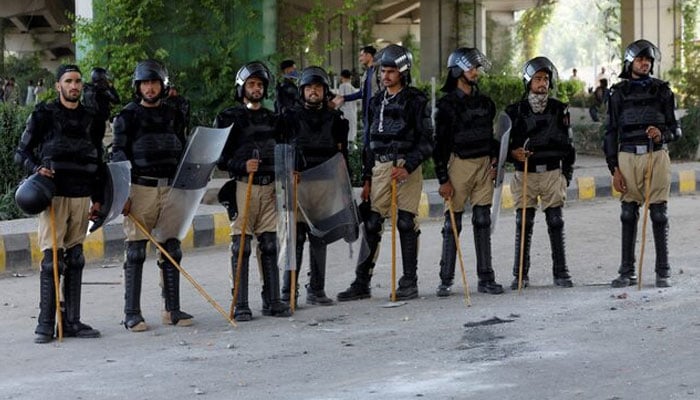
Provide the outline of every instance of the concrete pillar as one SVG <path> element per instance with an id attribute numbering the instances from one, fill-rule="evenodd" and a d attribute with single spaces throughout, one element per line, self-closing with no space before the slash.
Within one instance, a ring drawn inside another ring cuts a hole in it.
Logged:
<path id="1" fill-rule="evenodd" d="M 90 20 L 93 18 L 93 0 L 75 0 L 75 8 L 76 16 Z M 76 60 L 81 60 L 85 54 L 93 45 L 92 43 L 87 43 L 84 41 L 80 41 L 76 43 L 75 49 L 76 55 Z"/>
<path id="2" fill-rule="evenodd" d="M 422 81 L 429 81 L 431 77 L 435 77 L 439 79 L 442 72 L 446 65 L 447 58 L 451 52 L 455 48 L 457 43 L 455 39 L 455 24 L 457 20 L 456 6 L 456 2 L 452 0 L 436 0 L 434 1 L 421 1 L 420 10 L 421 19 L 420 28 L 420 77 Z"/>
<path id="3" fill-rule="evenodd" d="M 493 66 L 492 73 L 510 72 L 513 67 L 518 71 L 519 66 L 513 64 L 513 53 L 515 25 L 516 24 L 513 11 L 488 11 L 484 19 L 486 23 L 482 25 L 488 25 L 488 35 L 485 31 L 482 38 L 485 42 L 486 54 L 492 62 Z"/>
<path id="4" fill-rule="evenodd" d="M 682 18 L 680 0 L 621 0 L 621 41 L 622 47 L 621 54 L 629 43 L 639 39 L 645 39 L 651 41 L 661 50 L 662 56 L 661 62 L 655 62 L 654 70 L 655 76 L 663 79 L 667 71 L 680 63 L 680 53 L 677 42 L 681 37 Z"/>

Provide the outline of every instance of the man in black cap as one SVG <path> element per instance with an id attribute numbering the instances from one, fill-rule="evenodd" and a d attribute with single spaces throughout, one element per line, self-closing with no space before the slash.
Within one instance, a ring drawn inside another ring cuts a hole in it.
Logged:
<path id="1" fill-rule="evenodd" d="M 40 275 L 40 310 L 37 323 L 35 343 L 49 343 L 54 337 L 56 302 L 54 271 L 55 266 L 64 275 L 63 294 L 65 312 L 63 319 L 63 334 L 68 337 L 89 338 L 100 337 L 100 332 L 80 321 L 80 310 L 82 275 L 85 262 L 82 244 L 86 236 L 89 218 L 97 216 L 102 202 L 105 167 L 102 158 L 102 140 L 104 133 L 104 121 L 94 111 L 79 104 L 83 86 L 82 75 L 77 65 L 61 65 L 57 70 L 55 87 L 59 98 L 50 103 L 39 102 L 29 119 L 15 155 L 15 161 L 28 171 L 49 178 L 55 186 L 55 194 L 48 208 L 39 214 L 39 246 L 43 254 Z M 52 238 L 52 226 L 55 222 L 56 244 Z M 58 254 L 56 266 L 53 258 L 54 245 Z"/>

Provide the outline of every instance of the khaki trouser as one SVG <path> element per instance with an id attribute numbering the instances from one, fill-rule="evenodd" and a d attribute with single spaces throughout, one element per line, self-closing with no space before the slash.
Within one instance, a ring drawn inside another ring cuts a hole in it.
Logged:
<path id="1" fill-rule="evenodd" d="M 86 238 L 89 219 L 89 215 L 90 201 L 89 197 L 79 197 L 75 198 L 56 196 L 52 199 L 51 204 L 55 217 L 57 244 L 57 249 L 68 249 L 83 242 Z M 52 249 L 53 245 L 50 208 L 48 208 L 39 214 L 38 234 L 39 246 L 42 251 Z"/>
<path id="2" fill-rule="evenodd" d="M 493 180 L 490 175 L 491 165 L 490 156 L 468 159 L 462 159 L 452 154 L 448 163 L 448 173 L 450 182 L 454 189 L 454 193 L 451 200 L 454 212 L 463 212 L 465 203 L 469 201 L 472 206 L 487 206 L 491 205 L 493 193 Z"/>
<path id="3" fill-rule="evenodd" d="M 647 169 L 649 153 L 637 155 L 632 153 L 620 152 L 618 156 L 619 169 L 625 180 L 627 188 L 627 192 L 621 195 L 621 202 L 634 202 L 638 204 L 643 204 L 645 196 L 645 174 Z M 652 173 L 650 185 L 650 204 L 654 204 L 667 202 L 669 197 L 671 180 L 671 167 L 670 158 L 666 149 L 652 152 Z"/>
<path id="4" fill-rule="evenodd" d="M 540 198 L 541 204 L 543 210 L 554 207 L 562 207 L 566 200 L 566 179 L 562 174 L 560 169 L 543 172 L 528 172 L 527 181 L 526 208 L 536 208 L 538 197 Z M 512 178 L 510 186 L 513 195 L 514 203 L 516 208 L 521 208 L 523 199 L 522 187 L 523 183 L 523 172 L 517 170 Z"/>
<path id="5" fill-rule="evenodd" d="M 131 184 L 130 201 L 131 199 L 130 215 L 140 222 L 149 233 L 152 231 L 161 213 L 171 186 L 152 187 L 135 184 Z M 128 241 L 132 241 L 147 240 L 148 238 L 134 223 L 130 218 L 125 218 L 123 223 L 124 231 Z"/>
<path id="6" fill-rule="evenodd" d="M 387 218 L 390 217 L 391 207 L 391 178 L 392 162 L 380 162 L 376 161 L 372 170 L 371 197 L 372 210 L 379 213 L 383 217 Z M 421 197 L 423 180 L 422 175 L 422 167 L 419 167 L 413 171 L 403 183 L 397 183 L 397 209 L 407 211 L 417 216 Z M 402 159 L 396 163 L 400 167 L 406 162 Z"/>
<path id="7" fill-rule="evenodd" d="M 247 213 L 246 234 L 257 236 L 265 232 L 276 232 L 277 228 L 277 220 L 275 190 L 274 184 L 262 185 L 257 185 L 253 184 L 251 187 L 251 196 Z M 243 216 L 245 212 L 245 206 L 247 182 L 236 181 L 236 199 L 238 210 L 238 217 L 231 223 L 232 235 L 240 235 L 242 231 Z"/>

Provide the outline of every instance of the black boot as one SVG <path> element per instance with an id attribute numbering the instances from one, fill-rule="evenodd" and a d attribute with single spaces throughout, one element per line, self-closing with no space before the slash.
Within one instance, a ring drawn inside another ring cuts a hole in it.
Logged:
<path id="1" fill-rule="evenodd" d="M 325 284 L 327 245 L 323 240 L 312 235 L 309 238 L 310 247 L 309 251 L 310 265 L 310 280 L 307 286 L 307 293 L 306 304 L 328 306 L 335 304 L 333 300 L 327 297 L 324 290 Z"/>
<path id="2" fill-rule="evenodd" d="M 82 275 L 85 263 L 83 252 L 82 243 L 65 250 L 65 258 L 66 269 L 64 275 L 64 293 L 65 315 L 63 319 L 63 332 L 66 337 L 89 338 L 96 338 L 100 336 L 100 332 L 88 325 L 80 321 Z"/>
<path id="3" fill-rule="evenodd" d="M 299 290 L 299 286 L 298 281 L 301 268 L 303 261 L 303 254 L 304 246 L 309 229 L 307 224 L 303 223 L 296 223 L 296 241 L 295 245 L 296 265 L 296 270 L 293 284 L 295 289 L 295 304 L 298 304 Z M 281 300 L 288 303 L 290 302 L 292 283 L 292 271 L 285 270 L 283 273 L 283 279 L 281 293 Z"/>
<path id="4" fill-rule="evenodd" d="M 490 206 L 474 206 L 472 210 L 472 222 L 477 266 L 478 284 L 477 290 L 481 293 L 495 294 L 499 294 L 503 293 L 503 287 L 499 284 L 495 282 L 495 274 L 492 266 L 490 220 Z"/>
<path id="5" fill-rule="evenodd" d="M 639 215 L 639 204 L 631 202 L 621 202 L 621 216 L 620 216 L 622 228 L 621 235 L 621 263 L 619 269 L 619 277 L 613 280 L 611 284 L 612 288 L 621 288 L 637 284 L 637 277 L 635 269 L 635 247 L 637 232 L 637 227 Z"/>
<path id="6" fill-rule="evenodd" d="M 43 257 L 40 268 L 40 302 L 39 306 L 40 310 L 37 320 L 38 324 L 35 330 L 35 337 L 34 342 L 41 344 L 53 341 L 56 317 L 56 297 L 53 273 L 53 249 L 43 250 Z M 58 249 L 58 262 L 59 274 L 63 267 L 63 249 Z"/>
<path id="7" fill-rule="evenodd" d="M 518 286 L 521 240 L 524 240 L 523 268 L 522 271 L 522 287 L 525 288 L 529 286 L 529 279 L 528 274 L 530 266 L 530 251 L 531 241 L 534 224 L 535 208 L 527 208 L 525 212 L 525 234 L 524 238 L 521 238 L 522 220 L 522 209 L 516 209 L 516 215 L 515 250 L 515 257 L 513 269 L 513 273 L 514 279 L 509 287 L 513 290 L 517 290 Z"/>
<path id="8" fill-rule="evenodd" d="M 251 251 L 251 247 L 252 235 L 246 235 L 244 244 L 237 297 L 234 313 L 234 319 L 237 321 L 250 321 L 252 318 L 252 312 L 249 306 L 248 299 L 249 271 L 249 259 Z M 232 251 L 231 259 L 232 277 L 233 281 L 232 290 L 232 297 L 235 291 L 235 280 L 236 280 L 238 256 L 240 249 L 241 235 L 234 235 L 232 238 L 231 253 Z"/>
<path id="9" fill-rule="evenodd" d="M 165 304 L 165 310 L 162 316 L 162 323 L 168 325 L 173 325 L 183 327 L 193 325 L 193 317 L 188 313 L 181 311 L 180 306 L 179 285 L 180 271 L 166 258 L 160 260 L 159 267 L 161 268 L 163 287 L 163 296 Z M 179 240 L 175 239 L 168 239 L 163 246 L 175 261 L 179 263 L 182 258 L 182 254 Z"/>
<path id="10" fill-rule="evenodd" d="M 668 228 L 667 207 L 666 203 L 650 204 L 650 217 L 652 221 L 652 225 L 656 255 L 655 269 L 656 275 L 656 280 L 655 287 L 664 288 L 671 286 L 668 280 L 670 276 L 670 267 L 668 261 Z"/>
<path id="11" fill-rule="evenodd" d="M 371 297 L 371 291 L 370 284 L 379 250 L 379 245 L 381 241 L 382 227 L 384 220 L 377 212 L 371 211 L 367 219 L 364 223 L 364 233 L 367 244 L 367 252 L 365 255 L 363 249 L 360 250 L 360 257 L 356 269 L 356 275 L 355 279 L 345 291 L 338 293 L 337 298 L 339 302 L 365 299 Z"/>
<path id="12" fill-rule="evenodd" d="M 441 232 L 443 240 L 439 275 L 441 282 L 436 290 L 437 297 L 448 297 L 451 293 L 451 288 L 454 279 L 456 256 L 456 245 L 449 211 L 445 213 L 445 221 Z M 454 212 L 455 226 L 459 235 L 462 229 L 462 212 Z"/>
<path id="13" fill-rule="evenodd" d="M 280 300 L 279 271 L 277 264 L 277 243 L 276 234 L 272 232 L 263 232 L 258 238 L 260 253 L 260 263 L 262 268 L 263 278 L 263 289 L 261 294 L 263 302 L 262 314 L 266 316 L 287 317 L 291 316 L 291 312 L 289 306 Z"/>
<path id="14" fill-rule="evenodd" d="M 565 252 L 564 229 L 564 222 L 561 207 L 553 207 L 545 210 L 546 220 L 551 247 L 553 267 L 553 277 L 554 285 L 560 287 L 568 288 L 573 286 L 566 262 Z"/>
<path id="15" fill-rule="evenodd" d="M 417 262 L 420 230 L 417 231 L 414 220 L 416 215 L 399 209 L 397 222 L 401 246 L 401 251 L 403 266 L 403 275 L 399 280 L 398 288 L 396 291 L 396 300 L 406 300 L 418 298 L 417 275 Z"/>
<path id="16" fill-rule="evenodd" d="M 142 286 L 142 280 L 143 266 L 146 256 L 146 247 L 147 241 L 143 240 L 139 241 L 126 241 L 126 260 L 124 264 L 124 278 L 125 292 L 124 297 L 125 301 L 124 310 L 125 317 L 123 323 L 125 328 L 133 332 L 139 332 L 146 331 L 148 328 L 142 315 L 140 305 L 140 298 Z"/>

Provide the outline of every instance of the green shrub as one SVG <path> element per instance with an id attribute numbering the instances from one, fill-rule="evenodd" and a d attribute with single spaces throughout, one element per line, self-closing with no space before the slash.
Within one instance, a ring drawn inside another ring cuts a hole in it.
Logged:
<path id="1" fill-rule="evenodd" d="M 672 159 L 677 159 L 690 160 L 694 159 L 698 148 L 700 129 L 700 107 L 692 107 L 687 110 L 687 113 L 680 121 L 682 129 L 683 135 L 677 142 L 670 143 L 669 148 L 670 155 Z"/>
<path id="2" fill-rule="evenodd" d="M 0 103 L 0 144 L 0 170 L 4 172 L 0 177 L 0 186 L 3 190 L 0 199 L 0 220 L 4 220 L 16 218 L 23 216 L 22 212 L 18 209 L 14 201 L 14 192 L 19 182 L 24 175 L 24 171 L 14 163 L 14 153 L 26 123 L 27 118 L 33 107 L 18 106 L 4 103 Z"/>

